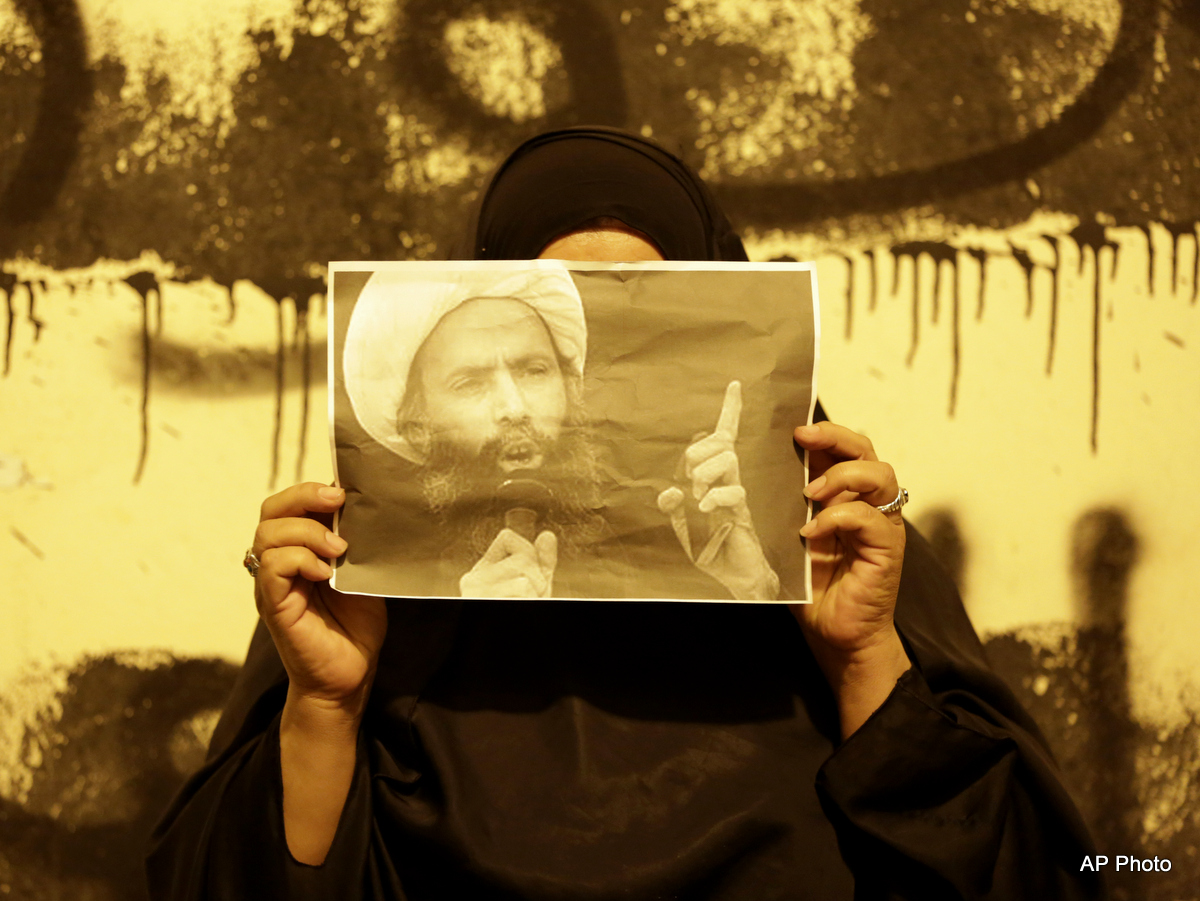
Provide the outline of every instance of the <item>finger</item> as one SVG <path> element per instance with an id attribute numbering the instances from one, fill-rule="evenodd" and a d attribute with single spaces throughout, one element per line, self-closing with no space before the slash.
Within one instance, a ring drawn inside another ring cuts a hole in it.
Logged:
<path id="1" fill-rule="evenodd" d="M 683 504 L 684 500 L 684 494 L 678 487 L 671 487 L 661 492 L 658 497 L 657 502 L 660 510 L 665 514 L 670 515 L 680 508 Z"/>
<path id="2" fill-rule="evenodd" d="M 479 562 L 491 564 L 497 563 L 512 555 L 524 555 L 536 561 L 536 554 L 533 544 L 511 529 L 502 529 L 497 535 Z"/>
<path id="3" fill-rule="evenodd" d="M 293 517 L 263 520 L 256 529 L 251 551 L 261 558 L 263 552 L 268 549 L 292 546 L 306 547 L 320 556 L 331 558 L 339 557 L 346 550 L 347 542 L 327 529 L 324 525 L 312 519 Z"/>
<path id="4" fill-rule="evenodd" d="M 507 558 L 497 565 L 489 576 L 489 580 L 498 585 L 515 583 L 523 580 L 532 591 L 532 595 L 528 593 L 518 596 L 542 596 L 549 586 L 549 580 L 540 568 L 537 558 L 523 557 L 514 555 Z"/>
<path id="5" fill-rule="evenodd" d="M 881 461 L 856 460 L 843 462 L 830 467 L 825 473 L 806 486 L 804 493 L 812 499 L 824 502 L 832 499 L 844 492 L 856 493 L 859 499 L 875 506 L 884 505 L 894 500 L 899 491 L 897 478 L 891 465 Z"/>
<path id="6" fill-rule="evenodd" d="M 674 480 L 681 481 L 689 477 L 688 471 L 689 466 L 685 450 L 685 454 L 680 456 L 674 475 Z M 689 448 L 711 436 L 708 432 L 702 431 L 693 435 L 688 444 Z"/>
<path id="7" fill-rule="evenodd" d="M 732 451 L 726 451 L 712 458 L 694 469 L 692 473 L 693 493 L 697 500 L 703 496 L 711 485 L 719 481 L 723 484 L 737 484 L 739 480 L 739 469 L 737 455 Z"/>
<path id="8" fill-rule="evenodd" d="M 840 534 L 854 533 L 859 544 L 887 550 L 899 548 L 902 553 L 904 541 L 904 527 L 891 520 L 874 506 L 861 501 L 856 501 L 824 509 L 800 530 L 800 535 L 809 540 Z"/>
<path id="9" fill-rule="evenodd" d="M 838 458 L 845 459 L 878 460 L 870 439 L 845 427 L 829 422 L 821 422 L 798 428 L 794 431 L 794 439 L 803 447 L 810 450 L 823 450 Z"/>
<path id="10" fill-rule="evenodd" d="M 690 560 L 694 559 L 684 503 L 684 493 L 678 487 L 672 487 L 662 491 L 658 497 L 658 505 L 661 511 L 669 515 L 671 527 L 685 552 Z"/>
<path id="11" fill-rule="evenodd" d="M 298 576 L 313 582 L 326 581 L 332 574 L 332 568 L 309 549 L 295 546 L 267 549 L 261 557 L 257 578 L 265 596 L 272 603 L 272 609 L 263 613 L 274 613 L 274 606 L 291 590 L 293 581 Z"/>
<path id="12" fill-rule="evenodd" d="M 738 432 L 742 405 L 741 383 L 735 379 L 729 383 L 726 390 L 721 411 L 714 434 L 723 436 L 730 440 L 736 440 Z"/>
<path id="13" fill-rule="evenodd" d="M 716 433 L 705 437 L 689 446 L 684 453 L 684 478 L 690 478 L 694 468 L 709 459 L 723 452 L 733 449 L 734 443 L 726 435 Z"/>
<path id="14" fill-rule="evenodd" d="M 540 596 L 543 589 L 526 575 L 520 575 L 496 584 L 489 596 L 494 599 L 533 599 Z"/>
<path id="15" fill-rule="evenodd" d="M 744 487 L 740 485 L 728 485 L 714 488 L 708 491 L 700 501 L 698 506 L 701 512 L 708 513 L 718 508 L 733 508 L 746 503 L 746 493 Z"/>
<path id="16" fill-rule="evenodd" d="M 558 541 L 556 535 L 549 531 L 544 531 L 537 536 L 534 545 L 538 565 L 548 580 L 553 574 L 557 564 Z"/>
<path id="17" fill-rule="evenodd" d="M 340 508 L 345 499 L 345 493 L 343 489 L 314 482 L 308 482 L 294 485 L 266 499 L 261 506 L 260 520 L 288 517 L 301 517 L 309 513 L 330 513 Z"/>

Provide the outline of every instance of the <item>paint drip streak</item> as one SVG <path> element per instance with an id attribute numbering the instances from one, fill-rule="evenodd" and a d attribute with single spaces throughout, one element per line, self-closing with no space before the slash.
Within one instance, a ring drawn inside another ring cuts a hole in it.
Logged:
<path id="1" fill-rule="evenodd" d="M 34 293 L 32 285 L 27 285 L 28 293 L 28 313 L 29 319 L 34 328 L 34 342 L 37 343 L 40 339 L 41 333 L 45 323 L 37 316 L 36 309 L 36 297 Z M 46 290 L 43 286 L 43 292 Z"/>
<path id="2" fill-rule="evenodd" d="M 955 288 L 952 301 L 952 369 L 949 406 L 949 418 L 955 417 L 960 375 L 961 361 L 960 297 L 956 278 Z"/>
<path id="3" fill-rule="evenodd" d="M 1100 254 L 1098 249 L 1093 249 L 1094 273 L 1092 354 L 1092 383 L 1091 428 L 1090 441 L 1092 453 L 1098 453 L 1098 427 L 1100 376 L 1100 350 L 1101 304 Z"/>
<path id="4" fill-rule="evenodd" d="M 4 353 L 4 377 L 9 375 L 11 363 L 11 354 L 13 335 L 15 320 L 15 315 L 12 300 L 12 293 L 11 288 L 6 291 L 7 322 Z"/>
<path id="5" fill-rule="evenodd" d="M 940 310 L 940 289 L 942 268 L 941 261 L 935 256 L 933 259 L 935 269 L 932 302 L 932 323 L 937 324 L 939 320 Z"/>
<path id="6" fill-rule="evenodd" d="M 133 481 L 135 485 L 139 483 L 143 474 L 148 454 L 149 432 L 148 411 L 150 384 L 151 356 L 151 332 L 149 318 L 149 294 L 139 291 L 142 303 L 142 333 L 141 337 L 142 365 L 142 393 L 140 410 L 141 428 L 139 457 Z"/>
<path id="7" fill-rule="evenodd" d="M 1026 289 L 1026 305 L 1024 314 L 1027 319 L 1031 317 L 1034 304 L 1034 279 L 1035 265 L 1028 253 L 1009 242 L 1010 254 L 1024 272 Z"/>
<path id="8" fill-rule="evenodd" d="M 1152 233 L 1148 224 L 1144 230 L 1147 242 L 1147 252 L 1148 266 L 1147 274 L 1148 292 L 1150 296 L 1154 296 L 1155 292 L 1155 274 L 1156 252 Z"/>
<path id="9" fill-rule="evenodd" d="M 278 477 L 283 413 L 284 385 L 284 355 L 285 349 L 282 298 L 277 303 L 277 335 L 275 375 L 275 418 L 272 448 L 272 458 L 269 481 L 270 489 L 274 488 Z"/>
<path id="10" fill-rule="evenodd" d="M 878 289 L 878 284 L 877 261 L 875 251 L 872 249 L 865 252 L 870 262 L 870 266 L 869 270 L 870 278 L 869 312 L 874 312 L 876 305 Z"/>
<path id="11" fill-rule="evenodd" d="M 914 254 L 911 256 L 912 264 L 912 290 L 914 305 L 914 318 L 916 315 L 916 305 L 919 301 L 920 285 L 920 277 L 919 254 Z M 915 354 L 916 339 L 914 335 L 914 345 L 913 349 Z M 933 303 L 936 308 L 936 296 Z"/>
<path id="12" fill-rule="evenodd" d="M 1171 275 L 1171 293 L 1175 293 L 1177 289 L 1179 261 L 1179 255 L 1182 237 L 1182 234 L 1173 234 L 1173 245 Z"/>
<path id="13" fill-rule="evenodd" d="M 853 257 L 845 256 L 847 267 L 846 310 L 845 327 L 845 338 L 848 342 L 852 337 L 853 315 L 853 304 L 855 285 L 855 267 Z"/>
<path id="14" fill-rule="evenodd" d="M 912 331 L 909 353 L 906 358 L 906 366 L 911 367 L 915 357 L 919 341 L 919 286 L 917 260 L 913 258 L 914 270 L 911 319 Z M 897 260 L 897 269 L 899 268 Z"/>
<path id="15" fill-rule="evenodd" d="M 1191 300 L 1191 304 L 1196 304 L 1198 298 L 1200 298 L 1200 234 L 1194 237 L 1196 246 L 1193 261 L 1193 290 Z"/>
<path id="16" fill-rule="evenodd" d="M 305 462 L 312 368 L 311 349 L 311 342 L 308 325 L 308 313 L 306 308 L 297 310 L 296 335 L 297 339 L 296 344 L 300 348 L 302 381 L 301 390 L 302 402 L 299 445 L 299 451 L 297 459 L 295 482 L 301 482 Z"/>
<path id="17" fill-rule="evenodd" d="M 1046 374 L 1050 375 L 1052 371 L 1056 342 L 1060 283 L 1059 282 L 1060 254 L 1057 239 L 1047 238 L 1054 252 L 1054 265 L 1052 273 L 1052 283 L 1049 324 L 1049 336 L 1046 369 Z"/>
<path id="18" fill-rule="evenodd" d="M 979 278 L 975 319 L 981 322 L 984 314 L 987 280 L 987 251 L 979 248 L 972 248 L 968 250 L 969 255 L 977 261 L 979 268 Z"/>

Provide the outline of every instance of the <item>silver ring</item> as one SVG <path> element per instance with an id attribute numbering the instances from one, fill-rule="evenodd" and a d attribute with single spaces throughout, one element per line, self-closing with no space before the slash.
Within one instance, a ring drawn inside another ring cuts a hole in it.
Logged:
<path id="1" fill-rule="evenodd" d="M 243 565 L 251 576 L 251 577 L 256 578 L 261 564 L 259 560 L 253 552 L 252 547 L 246 551 L 243 561 Z"/>
<path id="2" fill-rule="evenodd" d="M 900 488 L 897 497 L 891 502 L 885 505 L 876 507 L 881 513 L 888 514 L 898 511 L 909 501 L 909 494 L 906 488 Z"/>

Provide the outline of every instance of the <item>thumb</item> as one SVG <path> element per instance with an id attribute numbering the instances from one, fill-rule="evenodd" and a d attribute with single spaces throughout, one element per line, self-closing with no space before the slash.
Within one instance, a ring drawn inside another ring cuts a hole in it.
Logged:
<path id="1" fill-rule="evenodd" d="M 514 554 L 521 553 L 523 549 L 530 549 L 530 543 L 515 532 L 507 528 L 501 530 L 482 557 L 481 562 L 489 564 L 497 563 Z"/>
<path id="2" fill-rule="evenodd" d="M 547 576 L 552 575 L 556 567 L 557 559 L 558 544 L 556 535 L 549 531 L 543 531 L 537 537 L 534 543 L 538 565 Z"/>

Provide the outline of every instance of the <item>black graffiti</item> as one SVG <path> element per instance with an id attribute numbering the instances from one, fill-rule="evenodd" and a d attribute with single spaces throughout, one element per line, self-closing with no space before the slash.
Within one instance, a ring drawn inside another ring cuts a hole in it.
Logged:
<path id="1" fill-rule="evenodd" d="M 279 474 L 283 419 L 283 410 L 288 341 L 285 333 L 283 303 L 290 300 L 294 305 L 296 317 L 291 345 L 296 348 L 300 364 L 302 409 L 300 423 L 299 449 L 295 472 L 297 482 L 301 478 L 305 459 L 313 363 L 308 321 L 309 306 L 313 297 L 325 293 L 325 279 L 286 273 L 276 278 L 267 280 L 260 287 L 277 301 L 276 317 L 275 392 L 275 412 L 269 485 L 274 488 Z"/>
<path id="2" fill-rule="evenodd" d="M 743 220 L 764 227 L 796 227 L 853 214 L 879 213 L 941 202 L 989 187 L 1023 180 L 1095 136 L 1143 79 L 1152 55 L 1159 0 L 1124 0 L 1120 26 L 1108 57 L 1099 68 L 1093 80 L 1059 116 L 1020 140 L 996 145 L 971 156 L 942 162 L 923 169 L 851 178 L 819 180 L 802 183 L 773 180 L 754 185 L 718 184 L 714 190 L 727 207 Z"/>
<path id="3" fill-rule="evenodd" d="M 1115 278 L 1120 249 L 1119 245 L 1108 237 L 1105 227 L 1095 222 L 1081 223 L 1069 234 L 1079 249 L 1078 274 L 1082 275 L 1084 269 L 1085 249 L 1090 249 L 1094 264 L 1093 287 L 1092 345 L 1091 349 L 1092 371 L 1090 445 L 1093 453 L 1098 451 L 1098 441 L 1101 357 L 1100 353 L 1101 331 L 1101 288 L 1103 280 L 1101 273 L 1101 251 L 1107 247 L 1112 252 L 1109 279 Z"/>
<path id="4" fill-rule="evenodd" d="M 406 97 L 431 113 L 439 137 L 466 137 L 469 145 L 493 154 L 536 131 L 585 121 L 630 126 L 633 107 L 627 85 L 631 48 L 621 45 L 614 7 L 598 0 L 413 0 L 403 6 L 403 28 L 387 49 Z M 1087 144 L 1146 84 L 1156 36 L 1170 16 L 1193 28 L 1197 17 L 1195 1 L 1163 6 L 1163 0 L 1126 0 L 1112 47 L 1088 84 L 1062 111 L 1024 136 L 956 158 L 896 172 L 872 173 L 868 165 L 845 178 L 792 178 L 774 170 L 752 182 L 724 179 L 713 188 L 742 225 L 810 228 L 825 220 L 940 204 L 997 186 L 1017 184 Z M 73 0 L 18 0 L 17 12 L 31 23 L 43 50 L 42 82 L 33 131 L 4 191 L 0 212 L 0 260 L 18 246 L 16 226 L 46 219 L 78 158 L 96 77 L 87 62 L 81 18 Z M 444 39 L 446 25 L 457 18 L 478 14 L 500 19 L 514 14 L 544 32 L 561 50 L 563 65 L 547 82 L 547 112 L 535 121 L 518 122 L 485 108 L 449 69 Z M 312 382 L 306 297 L 324 290 L 323 284 L 290 288 L 271 275 L 271 263 L 199 242 L 172 256 L 183 280 L 211 277 L 229 290 L 230 318 L 235 314 L 232 285 L 240 277 L 251 277 L 279 303 L 295 302 L 297 326 L 291 342 L 300 358 L 300 375 L 305 390 Z M 912 243 L 914 281 L 919 281 L 919 256 L 930 255 L 936 264 L 931 318 L 939 321 L 941 263 L 949 262 L 956 278 L 951 323 L 950 415 L 956 410 L 961 357 L 958 252 L 943 242 Z M 275 362 L 276 427 L 272 444 L 271 485 L 279 475 L 284 377 L 289 352 L 280 311 Z M 160 313 L 153 335 L 143 333 L 143 417 L 137 477 L 144 469 L 149 430 L 150 357 L 162 326 L 161 293 L 156 294 Z M 413 201 L 413 214 L 429 220 L 433 233 L 444 227 L 473 185 L 464 185 L 429 203 Z M 327 225 L 314 225 L 309 258 L 342 258 L 343 233 L 325 232 Z M 1181 210 L 1178 223 L 1163 223 L 1173 238 L 1171 288 L 1178 288 L 1180 243 L 1196 226 L 1181 224 L 1189 215 Z M 1052 372 L 1057 338 L 1059 266 L 1051 266 L 1053 279 L 1046 370 Z M 1099 412 L 1099 311 L 1093 340 L 1092 447 L 1096 446 Z M 311 38 L 306 45 L 308 67 L 339 62 L 332 42 Z M 1024 248 L 1011 253 L 1026 274 L 1026 315 L 1032 314 L 1036 268 Z M 310 165 L 308 119 L 287 119 L 302 150 L 296 161 Z M 851 338 L 854 326 L 855 265 L 843 250 L 848 267 L 846 338 Z M 986 253 L 965 248 L 980 264 L 980 283 L 974 318 L 982 319 L 987 277 Z M 914 284 L 910 365 L 920 340 L 919 285 Z M 691 147 L 687 124 L 659 136 L 669 145 Z M 5 372 L 11 368 L 13 317 L 11 290 L 8 297 Z M 381 240 L 369 246 L 374 256 L 405 255 L 404 247 Z M 876 251 L 867 250 L 871 282 L 869 311 L 878 297 Z M 1148 280 L 1153 292 L 1157 262 L 1149 225 L 1142 223 L 1149 243 Z M 889 21 L 889 4 L 882 0 L 867 10 L 881 22 Z M 1193 262 L 1192 301 L 1200 295 L 1200 251 Z M 289 109 L 314 108 L 305 97 L 282 95 L 278 101 L 296 100 Z M 364 221 L 387 204 L 363 200 Z M 303 416 L 297 472 L 302 468 L 307 416 Z M 79 235 L 95 235 L 97 223 L 85 216 Z M 37 338 L 41 331 L 30 286 L 30 314 Z M 255 91 L 242 84 L 241 103 L 254 103 Z M 890 248 L 896 273 L 903 248 Z M 1099 310 L 1100 282 L 1097 274 L 1094 304 Z M 362 83 L 353 81 L 347 90 L 362 93 Z M 284 181 L 294 193 L 301 178 Z M 1089 247 L 1086 228 L 1076 238 Z M 1047 237 L 1057 259 L 1058 241 Z M 977 213 L 990 203 L 981 195 Z"/>
<path id="5" fill-rule="evenodd" d="M 935 555 L 950 576 L 961 593 L 965 591 L 965 576 L 967 568 L 969 552 L 955 511 L 947 507 L 936 507 L 923 513 L 916 521 L 917 528 L 928 541 Z"/>
<path id="6" fill-rule="evenodd" d="M 152 361 L 152 352 L 149 298 L 151 294 L 155 295 L 157 306 L 157 328 L 161 329 L 162 315 L 162 295 L 161 286 L 156 275 L 148 271 L 139 271 L 125 278 L 125 283 L 135 290 L 141 298 L 141 363 L 140 448 L 133 481 L 137 484 L 143 475 L 149 451 L 149 419 L 150 377 Z"/>
<path id="7" fill-rule="evenodd" d="M 577 0 L 523 0 L 416 0 L 405 5 L 406 32 L 400 39 L 396 57 L 403 80 L 449 119 L 450 127 L 475 139 L 514 144 L 532 131 L 529 123 L 516 123 L 483 107 L 449 69 L 441 40 L 446 24 L 469 13 L 481 13 L 494 19 L 517 13 L 539 26 L 561 51 L 566 102 L 548 110 L 542 120 L 531 127 L 536 131 L 586 123 L 623 126 L 629 121 L 628 102 L 612 18 L 595 3 Z"/>
<path id="8" fill-rule="evenodd" d="M 1196 223 L 1161 222 L 1162 227 L 1171 235 L 1172 241 L 1171 274 L 1171 293 L 1178 291 L 1178 264 L 1182 239 L 1186 236 L 1192 236 L 1196 251 L 1193 256 L 1192 289 L 1191 301 L 1194 305 L 1200 296 L 1200 236 L 1197 232 Z M 1154 294 L 1154 265 L 1155 253 L 1149 226 L 1142 226 L 1147 239 L 1150 268 L 1149 278 L 1150 292 Z"/>
<path id="9" fill-rule="evenodd" d="M 1028 253 L 1024 250 L 1009 242 L 1010 253 L 1024 272 L 1026 288 L 1026 298 L 1025 317 L 1028 318 L 1032 315 L 1034 302 L 1034 276 L 1036 265 Z"/>
<path id="10" fill-rule="evenodd" d="M 16 12 L 30 24 L 40 44 L 44 71 L 35 122 L 22 154 L 0 196 L 0 260 L 8 259 L 16 242 L 17 229 L 42 218 L 52 207 L 77 156 L 85 125 L 85 114 L 92 97 L 92 78 L 87 66 L 86 39 L 80 14 L 74 0 L 14 0 Z"/>
<path id="11" fill-rule="evenodd" d="M 975 317 L 976 321 L 981 321 L 984 313 L 987 281 L 987 263 L 988 255 L 987 251 L 981 248 L 967 248 L 966 252 L 976 261 L 979 271 L 979 277 Z"/>
<path id="12" fill-rule="evenodd" d="M 4 292 L 6 300 L 6 325 L 4 351 L 4 362 L 3 373 L 7 378 L 11 367 L 11 354 L 15 323 L 15 313 L 13 303 L 13 292 L 17 284 L 17 278 L 14 274 L 0 270 L 0 289 Z"/>
<path id="13" fill-rule="evenodd" d="M 204 761 L 204 740 L 186 727 L 192 717 L 221 707 L 228 695 L 238 668 L 218 659 L 176 659 L 150 667 L 134 666 L 114 655 L 84 659 L 67 675 L 66 690 L 57 696 L 62 715 L 30 723 L 21 739 L 24 748 L 54 747 L 34 770 L 24 804 L 0 797 L 0 880 L 13 898 L 95 897 L 145 899 L 143 859 L 152 827 L 186 777 Z"/>
<path id="14" fill-rule="evenodd" d="M 1049 318 L 1049 334 L 1045 372 L 1048 377 L 1052 372 L 1057 339 L 1058 319 L 1060 291 L 1060 280 L 1061 252 L 1059 238 L 1049 235 L 1041 235 L 1042 239 L 1050 245 L 1054 258 L 1054 262 L 1052 267 L 1051 298 Z"/>

